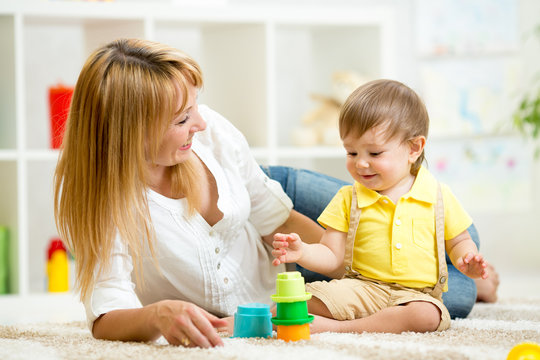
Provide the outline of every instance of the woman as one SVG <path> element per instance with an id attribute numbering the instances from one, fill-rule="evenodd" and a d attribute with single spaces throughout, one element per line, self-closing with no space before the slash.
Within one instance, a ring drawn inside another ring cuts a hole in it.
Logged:
<path id="1" fill-rule="evenodd" d="M 83 67 L 75 88 L 63 146 L 55 176 L 55 212 L 58 229 L 77 259 L 77 282 L 93 334 L 96 338 L 147 341 L 163 335 L 170 343 L 206 347 L 223 344 L 215 329 L 228 324 L 214 315 L 224 316 L 233 314 L 238 304 L 253 302 L 269 302 L 278 272 L 285 269 L 271 269 L 271 256 L 262 240 L 271 241 L 274 232 L 296 229 L 315 239 L 319 232 L 318 226 L 306 217 L 292 210 L 292 204 L 278 184 L 268 179 L 250 155 L 248 144 L 240 133 L 224 118 L 206 107 L 196 105 L 197 92 L 203 84 L 199 65 L 177 50 L 159 44 L 138 40 L 118 40 L 95 51 Z M 136 286 L 131 282 L 133 272 Z"/>
<path id="2" fill-rule="evenodd" d="M 318 241 L 323 230 L 307 217 L 292 209 L 293 205 L 278 183 L 268 178 L 256 163 L 243 136 L 224 118 L 207 107 L 196 104 L 197 93 L 203 84 L 201 70 L 195 61 L 173 48 L 142 40 L 120 39 L 98 49 L 89 58 L 82 69 L 74 91 L 62 149 L 55 175 L 55 216 L 59 232 L 77 259 L 77 285 L 86 309 L 89 326 L 95 338 L 132 341 L 151 341 L 163 335 L 171 344 L 206 347 L 223 345 L 217 330 L 229 323 L 219 317 L 233 315 L 237 305 L 252 302 L 269 302 L 274 289 L 276 275 L 285 268 L 272 268 L 269 245 L 275 232 L 297 232 L 304 238 Z"/>

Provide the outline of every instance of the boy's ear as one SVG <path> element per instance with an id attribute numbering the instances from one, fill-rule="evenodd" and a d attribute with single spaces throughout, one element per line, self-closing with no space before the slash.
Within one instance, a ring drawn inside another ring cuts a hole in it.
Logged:
<path id="1" fill-rule="evenodd" d="M 411 164 L 415 162 L 422 153 L 424 149 L 426 142 L 426 138 L 423 136 L 418 136 L 409 140 L 410 151 L 409 152 L 409 161 Z"/>

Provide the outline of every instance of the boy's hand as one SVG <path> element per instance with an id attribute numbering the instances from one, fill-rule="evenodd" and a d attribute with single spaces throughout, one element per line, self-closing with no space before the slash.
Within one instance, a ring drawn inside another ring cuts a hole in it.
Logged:
<path id="1" fill-rule="evenodd" d="M 286 234 L 276 233 L 274 236 L 274 240 L 272 244 L 274 248 L 272 254 L 275 258 L 272 263 L 275 267 L 282 263 L 288 263 L 295 262 L 301 257 L 302 253 L 302 247 L 303 243 L 297 233 Z"/>
<path id="2" fill-rule="evenodd" d="M 458 259 L 456 266 L 460 271 L 471 278 L 480 278 L 485 279 L 488 277 L 487 266 L 487 262 L 483 258 L 482 254 L 474 254 L 470 252 L 459 258 Z"/>

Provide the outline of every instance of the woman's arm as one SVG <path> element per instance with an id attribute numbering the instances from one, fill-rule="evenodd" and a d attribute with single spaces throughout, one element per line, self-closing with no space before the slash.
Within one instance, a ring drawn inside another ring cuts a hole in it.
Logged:
<path id="1" fill-rule="evenodd" d="M 291 233 L 293 232 L 298 234 L 305 243 L 319 243 L 325 231 L 322 227 L 308 217 L 300 213 L 295 210 L 291 210 L 288 219 L 280 226 L 269 235 L 263 236 L 263 240 L 271 246 L 274 239 L 274 234 L 279 233 Z"/>
<path id="2" fill-rule="evenodd" d="M 170 344 L 188 346 L 210 347 L 223 345 L 222 339 L 218 334 L 216 328 L 227 327 L 227 321 L 216 317 L 197 306 L 187 302 L 176 300 L 166 300 L 135 309 L 114 310 L 100 316 L 93 324 L 93 334 L 95 338 L 102 339 L 128 341 L 152 341 L 163 335 Z"/>

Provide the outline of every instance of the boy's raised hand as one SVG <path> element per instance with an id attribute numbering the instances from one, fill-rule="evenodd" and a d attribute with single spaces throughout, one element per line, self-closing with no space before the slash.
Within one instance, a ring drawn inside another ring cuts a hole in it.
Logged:
<path id="1" fill-rule="evenodd" d="M 298 234 L 294 233 L 288 234 L 276 233 L 274 236 L 274 240 L 272 244 L 274 249 L 272 252 L 272 254 L 275 258 L 272 263 L 275 267 L 282 263 L 288 263 L 295 262 L 301 257 L 302 253 L 302 242 Z"/>
<path id="2" fill-rule="evenodd" d="M 460 271 L 466 275 L 471 278 L 479 278 L 486 279 L 488 276 L 487 267 L 487 263 L 481 254 L 474 254 L 470 252 L 463 256 L 458 259 L 456 266 Z"/>

